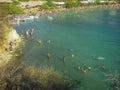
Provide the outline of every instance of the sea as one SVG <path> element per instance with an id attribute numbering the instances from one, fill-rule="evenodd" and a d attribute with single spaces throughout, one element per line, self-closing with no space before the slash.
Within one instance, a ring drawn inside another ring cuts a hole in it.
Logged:
<path id="1" fill-rule="evenodd" d="M 36 67 L 51 67 L 56 71 L 61 72 L 73 79 L 78 80 L 80 80 L 80 84 L 79 84 L 75 86 L 70 90 L 116 90 L 110 83 L 107 76 L 111 74 L 116 75 L 120 74 L 120 8 L 99 8 L 95 9 L 75 10 L 60 11 L 62 12 L 53 13 L 43 16 L 38 17 L 40 18 L 34 19 L 30 19 L 25 22 L 27 23 L 20 23 L 19 25 L 13 26 L 20 35 L 21 32 L 25 34 L 27 30 L 34 29 L 33 35 L 31 36 L 26 36 L 26 42 L 25 46 L 23 50 L 23 54 L 20 59 L 22 61 L 28 62 L 28 63 L 36 65 Z M 42 41 L 39 44 L 38 41 Z M 48 56 L 49 53 L 49 58 Z"/>

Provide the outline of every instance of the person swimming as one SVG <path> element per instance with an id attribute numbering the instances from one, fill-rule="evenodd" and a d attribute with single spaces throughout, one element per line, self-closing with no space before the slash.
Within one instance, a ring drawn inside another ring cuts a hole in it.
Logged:
<path id="1" fill-rule="evenodd" d="M 73 54 L 70 56 L 73 58 L 76 56 Z"/>
<path id="2" fill-rule="evenodd" d="M 40 39 L 37 41 L 40 46 L 42 43 L 42 41 Z"/>
<path id="3" fill-rule="evenodd" d="M 63 56 L 63 62 L 65 62 L 66 58 L 66 56 Z"/>
<path id="4" fill-rule="evenodd" d="M 98 58 L 95 56 L 91 56 L 92 58 L 96 60 Z"/>
<path id="5" fill-rule="evenodd" d="M 78 65 L 77 68 L 78 72 L 80 69 L 80 65 Z"/>
<path id="6" fill-rule="evenodd" d="M 102 60 L 106 58 L 103 57 L 97 57 L 98 60 Z"/>
<path id="7" fill-rule="evenodd" d="M 34 31 L 34 29 L 30 29 L 32 30 L 29 30 L 29 35 L 32 36 Z"/>
<path id="8" fill-rule="evenodd" d="M 67 49 L 68 51 L 73 52 L 73 48 L 69 48 L 71 49 Z"/>
<path id="9" fill-rule="evenodd" d="M 47 43 L 50 44 L 51 42 L 51 40 L 48 40 Z"/>
<path id="10" fill-rule="evenodd" d="M 89 66 L 88 69 L 89 70 L 91 70 L 93 68 Z"/>
<path id="11" fill-rule="evenodd" d="M 29 35 L 29 30 L 27 30 L 25 34 L 26 34 L 26 37 L 30 36 Z"/>
<path id="12" fill-rule="evenodd" d="M 93 59 L 98 60 L 102 60 L 106 58 L 102 57 L 91 56 Z"/>
<path id="13" fill-rule="evenodd" d="M 87 69 L 82 68 L 82 71 L 85 75 L 87 73 Z"/>
<path id="14" fill-rule="evenodd" d="M 48 59 L 52 58 L 51 57 L 51 54 L 49 52 L 47 55 Z"/>

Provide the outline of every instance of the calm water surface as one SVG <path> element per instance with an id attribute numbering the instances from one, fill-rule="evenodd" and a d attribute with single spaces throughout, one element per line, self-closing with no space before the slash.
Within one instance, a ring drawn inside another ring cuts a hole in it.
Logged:
<path id="1" fill-rule="evenodd" d="M 21 58 L 21 59 L 30 63 L 34 63 L 38 66 L 51 66 L 56 70 L 62 72 L 71 77 L 78 80 L 81 80 L 81 85 L 77 85 L 79 86 L 73 88 L 72 90 L 115 90 L 109 86 L 107 82 L 103 81 L 106 79 L 105 74 L 110 72 L 115 73 L 120 71 L 120 9 L 92 9 L 88 10 L 83 10 L 73 11 L 75 10 L 63 12 L 48 15 L 53 17 L 52 21 L 46 16 L 41 17 L 38 19 L 32 20 L 28 20 L 27 23 L 22 23 L 19 25 L 14 27 L 20 33 L 22 29 L 24 32 L 28 29 L 34 28 L 35 30 L 31 41 L 26 41 L 26 46 L 23 52 L 24 54 Z M 79 66 L 82 68 L 87 69 L 89 66 L 93 68 L 85 74 L 83 74 L 81 70 L 79 71 L 77 70 L 77 66 Z M 38 39 L 42 39 L 42 44 L 40 47 L 37 43 Z M 101 58 L 100 60 L 95 60 L 90 56 L 95 56 Z M 103 70 L 99 68 L 98 67 L 98 66 L 104 65 L 106 69 L 107 70 Z M 50 60 L 48 60 L 47 55 L 49 52 L 51 56 Z M 73 58 L 71 57 L 72 54 L 76 56 Z M 52 43 L 48 44 L 48 40 L 52 41 L 50 42 Z M 65 57 L 65 60 L 63 60 L 63 57 Z"/>

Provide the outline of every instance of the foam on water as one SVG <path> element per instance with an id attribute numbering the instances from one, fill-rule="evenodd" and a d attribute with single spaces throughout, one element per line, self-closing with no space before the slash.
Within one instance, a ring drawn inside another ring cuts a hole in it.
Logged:
<path id="1" fill-rule="evenodd" d="M 24 50 L 24 54 L 21 58 L 21 60 L 25 60 L 31 63 L 37 63 L 38 66 L 51 66 L 55 68 L 55 70 L 61 71 L 73 78 L 77 79 L 77 80 L 81 79 L 81 85 L 78 86 L 73 88 L 73 90 L 112 90 L 112 88 L 110 88 L 106 82 L 104 82 L 105 78 L 104 74 L 108 72 L 108 68 L 109 70 L 113 71 L 116 70 L 120 71 L 120 9 L 92 9 L 88 10 L 85 10 L 71 11 L 61 12 L 50 15 L 48 16 L 53 18 L 50 21 L 47 16 L 41 17 L 39 19 L 31 21 L 28 20 L 26 24 L 20 24 L 19 26 L 15 26 L 15 28 L 19 33 L 22 29 L 25 31 L 34 27 L 35 31 L 32 37 L 34 39 L 31 41 L 26 42 L 26 46 Z M 77 70 L 77 66 L 81 66 L 79 67 L 85 69 L 89 67 L 93 68 L 85 74 L 83 74 L 81 70 L 79 71 Z M 102 65 L 103 65 L 105 66 L 107 70 L 102 70 L 100 68 L 96 68 Z M 36 43 L 39 39 L 42 41 L 42 45 L 40 46 Z M 48 60 L 47 55 L 50 52 L 51 56 L 50 60 Z M 97 57 L 99 59 L 95 59 L 91 56 Z M 50 43 L 47 42 L 50 40 Z"/>

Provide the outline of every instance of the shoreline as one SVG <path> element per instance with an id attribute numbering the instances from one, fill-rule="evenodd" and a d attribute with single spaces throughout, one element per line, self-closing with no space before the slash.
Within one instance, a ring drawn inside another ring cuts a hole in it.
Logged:
<path id="1" fill-rule="evenodd" d="M 38 14 L 45 15 L 58 12 L 70 10 L 83 10 L 97 8 L 120 8 L 120 4 L 111 4 L 107 5 L 83 5 L 79 7 L 69 8 L 61 8 L 63 7 L 52 9 L 44 9 L 36 11 L 37 10 L 30 11 L 30 9 L 26 11 L 25 9 L 25 12 L 28 12 L 23 14 L 25 15 L 25 14 L 29 15 L 33 15 L 33 12 L 36 16 Z M 31 13 L 28 13 L 29 11 Z M 32 9 L 33 9 L 33 8 L 32 7 Z"/>
<path id="2" fill-rule="evenodd" d="M 75 10 L 85 10 L 99 8 L 120 8 L 120 4 L 111 4 L 109 5 L 84 5 L 79 7 L 73 8 L 67 8 L 69 9 L 65 8 L 56 9 L 54 10 L 55 9 L 48 11 L 47 9 L 46 14 L 53 13 L 55 13 L 61 11 Z"/>

